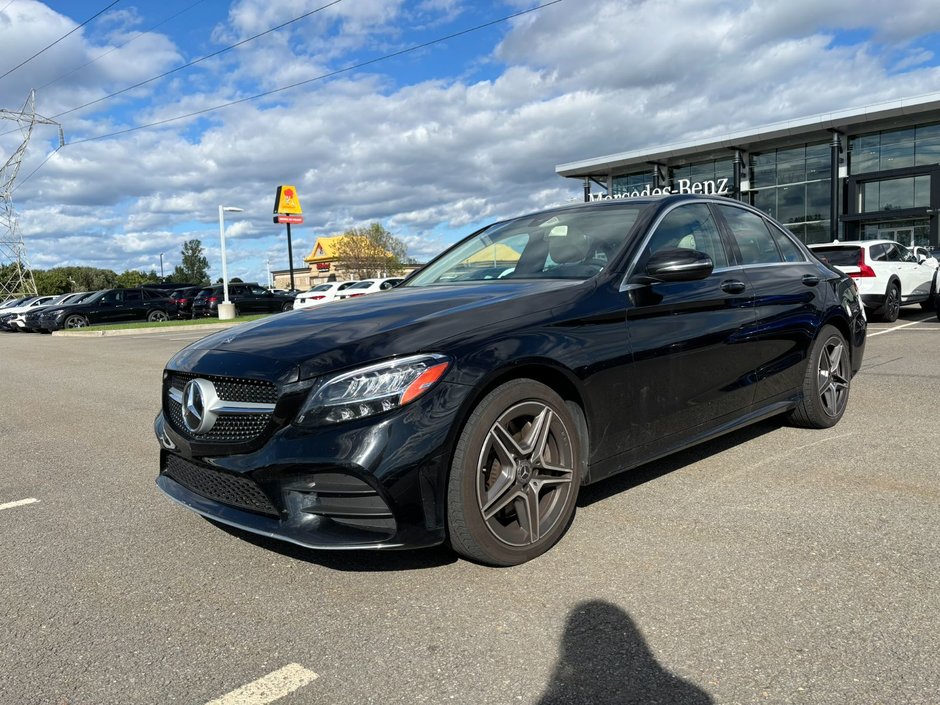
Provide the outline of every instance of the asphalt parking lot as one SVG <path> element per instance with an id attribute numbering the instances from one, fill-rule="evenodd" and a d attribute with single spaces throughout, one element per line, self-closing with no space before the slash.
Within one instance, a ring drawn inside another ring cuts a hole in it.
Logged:
<path id="1" fill-rule="evenodd" d="M 849 408 L 840 425 L 826 431 L 795 430 L 773 420 L 584 490 L 572 529 L 550 553 L 518 568 L 492 569 L 455 559 L 446 549 L 396 553 L 334 553 L 307 551 L 221 528 L 169 502 L 154 486 L 159 451 L 150 427 L 158 408 L 162 366 L 171 354 L 204 331 L 94 338 L 0 334 L 0 468 L 0 704 L 218 703 L 232 705 L 323 703 L 642 703 L 646 704 L 765 703 L 937 704 L 940 700 L 940 477 L 934 428 L 940 387 L 940 322 L 915 307 L 894 324 L 871 324 L 864 367 L 853 383 Z"/>

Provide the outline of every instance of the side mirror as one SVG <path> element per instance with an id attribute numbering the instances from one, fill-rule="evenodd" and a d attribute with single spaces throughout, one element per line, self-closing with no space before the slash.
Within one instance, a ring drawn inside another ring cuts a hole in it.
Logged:
<path id="1" fill-rule="evenodd" d="M 706 253 L 700 251 L 682 248 L 667 248 L 659 251 L 652 255 L 646 265 L 645 272 L 640 273 L 631 279 L 636 283 L 649 284 L 663 282 L 679 282 L 700 280 L 709 277 L 714 268 L 714 263 Z"/>

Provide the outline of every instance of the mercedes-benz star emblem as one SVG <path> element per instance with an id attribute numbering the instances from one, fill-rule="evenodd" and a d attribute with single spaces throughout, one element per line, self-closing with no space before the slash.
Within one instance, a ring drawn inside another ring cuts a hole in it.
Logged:
<path id="1" fill-rule="evenodd" d="M 185 386 L 183 390 L 182 409 L 182 416 L 184 424 L 189 431 L 196 434 L 205 434 L 214 426 L 217 416 L 213 410 L 217 396 L 214 386 L 210 381 L 203 379 L 191 379 Z"/>

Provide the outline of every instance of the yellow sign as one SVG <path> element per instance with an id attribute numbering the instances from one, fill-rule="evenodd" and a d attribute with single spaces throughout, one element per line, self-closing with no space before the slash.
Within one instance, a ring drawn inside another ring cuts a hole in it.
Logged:
<path id="1" fill-rule="evenodd" d="M 302 214 L 302 210 L 298 194 L 296 188 L 291 185 L 283 185 L 277 187 L 274 211 L 275 214 Z"/>

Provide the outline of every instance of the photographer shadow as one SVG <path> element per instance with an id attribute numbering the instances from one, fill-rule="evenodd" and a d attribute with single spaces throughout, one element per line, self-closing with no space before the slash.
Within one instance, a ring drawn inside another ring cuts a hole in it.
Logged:
<path id="1" fill-rule="evenodd" d="M 711 705 L 713 699 L 701 689 L 664 669 L 652 654 L 639 630 L 629 615 L 614 605 L 600 600 L 594 600 L 577 605 L 568 616 L 560 656 L 551 681 L 539 701 L 539 705 L 658 705 Z"/>

